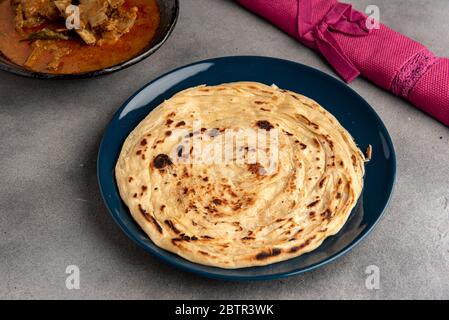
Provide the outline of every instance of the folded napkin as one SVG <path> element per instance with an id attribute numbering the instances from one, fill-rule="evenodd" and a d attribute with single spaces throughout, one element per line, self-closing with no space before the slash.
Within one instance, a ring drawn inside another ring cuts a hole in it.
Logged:
<path id="1" fill-rule="evenodd" d="M 421 44 L 381 24 L 376 28 L 370 28 L 370 21 L 365 14 L 353 9 L 351 5 L 332 0 L 237 0 L 241 5 L 265 18 L 305 45 L 319 52 L 346 82 L 351 82 L 360 74 L 381 87 L 392 92 L 396 95 L 406 99 L 419 108 L 445 124 L 449 127 L 449 59 L 437 57 Z"/>

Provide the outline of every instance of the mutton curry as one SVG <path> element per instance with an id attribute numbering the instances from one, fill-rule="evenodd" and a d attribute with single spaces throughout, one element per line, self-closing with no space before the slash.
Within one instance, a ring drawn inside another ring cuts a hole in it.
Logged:
<path id="1" fill-rule="evenodd" d="M 151 41 L 160 23 L 160 14 L 158 5 L 156 0 L 81 0 L 77 1 L 67 0 L 0 0 L 0 54 L 12 62 L 38 72 L 61 74 L 72 74 L 92 71 L 115 65 L 136 56 L 146 48 Z M 79 19 L 77 27 L 70 30 L 66 28 L 66 19 L 72 18 L 69 6 L 76 6 Z"/>

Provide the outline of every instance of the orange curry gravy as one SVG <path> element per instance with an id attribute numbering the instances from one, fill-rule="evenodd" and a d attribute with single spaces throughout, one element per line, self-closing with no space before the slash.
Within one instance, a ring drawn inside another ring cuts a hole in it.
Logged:
<path id="1" fill-rule="evenodd" d="M 80 73 L 97 70 L 115 65 L 138 55 L 151 41 L 160 23 L 160 14 L 158 5 L 156 0 L 126 0 L 125 5 L 130 7 L 134 6 L 138 7 L 137 19 L 131 30 L 125 34 L 115 43 L 89 46 L 78 38 L 71 40 L 44 40 L 45 46 L 49 48 L 47 53 L 40 56 L 33 64 L 31 68 L 34 71 L 47 73 L 66 74 Z M 24 30 L 24 34 L 19 33 L 15 28 L 15 13 L 10 1 L 0 1 L 0 53 L 14 63 L 19 65 L 24 66 L 32 51 L 32 41 L 22 41 L 30 34 L 36 31 L 36 28 Z M 48 64 L 54 59 L 55 46 L 63 48 L 62 52 L 69 52 L 60 58 L 56 69 L 49 68 Z M 37 30 L 41 30 L 41 26 Z"/>

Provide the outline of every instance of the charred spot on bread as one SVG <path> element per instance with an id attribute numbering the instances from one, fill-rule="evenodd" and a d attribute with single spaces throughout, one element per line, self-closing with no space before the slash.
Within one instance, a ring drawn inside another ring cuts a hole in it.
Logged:
<path id="1" fill-rule="evenodd" d="M 307 205 L 307 208 L 312 208 L 313 207 L 321 201 L 319 200 L 319 199 L 312 202 Z"/>
<path id="2" fill-rule="evenodd" d="M 158 169 L 162 169 L 173 164 L 173 163 L 169 156 L 165 154 L 158 154 L 153 160 L 153 166 Z"/>
<path id="3" fill-rule="evenodd" d="M 257 254 L 255 257 L 258 260 L 264 260 L 268 258 L 280 255 L 282 251 L 280 248 L 274 248 L 263 251 Z"/>
<path id="4" fill-rule="evenodd" d="M 263 130 L 269 131 L 275 127 L 268 121 L 266 120 L 260 120 L 256 122 L 256 126 Z"/>
<path id="5" fill-rule="evenodd" d="M 180 231 L 176 228 L 171 220 L 167 219 L 163 222 L 176 234 L 180 234 Z"/>
<path id="6" fill-rule="evenodd" d="M 179 121 L 175 126 L 176 128 L 177 126 L 177 128 L 185 125 L 186 124 L 185 121 Z"/>
<path id="7" fill-rule="evenodd" d="M 143 208 L 140 203 L 139 205 L 138 203 L 138 208 L 140 212 L 144 217 L 147 221 L 151 222 L 156 228 L 158 232 L 162 234 L 163 233 L 163 229 L 162 228 L 153 216 L 144 209 Z"/>
<path id="8" fill-rule="evenodd" d="M 258 163 L 250 164 L 248 165 L 248 169 L 250 173 L 261 176 L 266 175 L 267 171 L 266 170 L 261 164 L 257 162 Z"/>

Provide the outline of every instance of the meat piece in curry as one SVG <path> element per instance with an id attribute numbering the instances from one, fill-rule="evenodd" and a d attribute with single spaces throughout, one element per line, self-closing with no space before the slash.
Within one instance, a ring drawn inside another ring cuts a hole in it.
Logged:
<path id="1" fill-rule="evenodd" d="M 5 0 L 0 2 L 0 52 L 13 62 L 39 72 L 62 73 L 79 73 L 91 71 L 114 65 L 130 58 L 138 54 L 148 45 L 155 33 L 160 21 L 159 10 L 156 0 L 77 0 Z M 73 30 L 66 29 L 66 22 L 73 14 L 73 8 L 77 8 L 79 15 L 79 25 Z"/>
<path id="2" fill-rule="evenodd" d="M 16 28 L 19 32 L 24 28 L 36 27 L 42 24 L 47 20 L 54 21 L 61 17 L 58 10 L 54 3 L 56 1 L 48 0 L 11 0 L 11 3 L 14 8 L 15 12 L 15 16 Z"/>
<path id="3" fill-rule="evenodd" d="M 129 8 L 124 7 L 125 0 L 81 0 L 79 5 L 80 21 L 80 28 L 75 30 L 86 44 L 92 45 L 97 43 L 101 45 L 103 43 L 108 42 L 112 43 L 118 40 L 121 36 L 129 31 L 135 23 L 137 16 L 138 8 L 134 6 Z M 67 17 L 66 8 L 71 5 L 71 1 L 54 1 L 62 16 Z"/>

